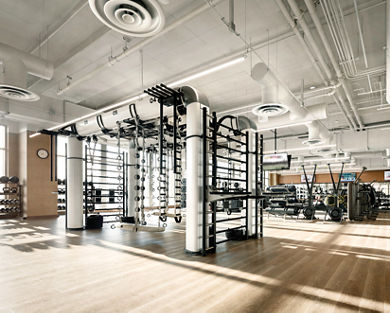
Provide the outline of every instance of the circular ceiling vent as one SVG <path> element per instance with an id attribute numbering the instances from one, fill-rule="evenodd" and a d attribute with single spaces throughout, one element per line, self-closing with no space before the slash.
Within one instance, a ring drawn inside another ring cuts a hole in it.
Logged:
<path id="1" fill-rule="evenodd" d="M 40 97 L 34 93 L 28 90 L 21 88 L 13 86 L 6 85 L 0 84 L 0 96 L 3 97 L 13 100 L 22 101 L 36 101 L 40 99 Z"/>
<path id="2" fill-rule="evenodd" d="M 315 149 L 314 153 L 320 154 L 332 152 L 334 150 L 330 147 L 325 147 L 323 148 L 319 148 Z"/>
<path id="3" fill-rule="evenodd" d="M 258 106 L 255 107 L 252 111 L 255 115 L 263 117 L 270 117 L 279 116 L 284 114 L 288 111 L 288 107 L 286 105 L 277 103 L 269 103 L 265 104 L 262 104 Z"/>
<path id="4" fill-rule="evenodd" d="M 308 139 L 302 142 L 303 144 L 308 145 L 318 145 L 323 143 L 323 141 L 321 139 L 317 138 L 310 138 L 312 139 Z"/>
<path id="5" fill-rule="evenodd" d="M 161 31 L 165 24 L 165 17 L 162 9 L 157 0 L 89 0 L 90 8 L 99 20 L 109 27 L 125 35 L 137 37 L 145 37 L 152 36 Z"/>

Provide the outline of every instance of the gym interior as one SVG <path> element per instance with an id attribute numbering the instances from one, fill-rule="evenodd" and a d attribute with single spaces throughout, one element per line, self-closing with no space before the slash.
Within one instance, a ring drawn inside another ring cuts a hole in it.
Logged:
<path id="1" fill-rule="evenodd" d="M 387 45 L 390 41 L 390 2 L 379 0 L 0 0 L 0 312 L 390 312 L 390 79 L 386 79 L 390 61 Z"/>

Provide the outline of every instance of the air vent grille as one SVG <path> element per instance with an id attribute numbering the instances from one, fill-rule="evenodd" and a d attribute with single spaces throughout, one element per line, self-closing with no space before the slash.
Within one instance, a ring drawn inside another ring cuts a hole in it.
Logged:
<path id="1" fill-rule="evenodd" d="M 287 106 L 283 105 L 284 104 L 273 103 L 270 103 L 266 104 L 262 104 L 254 108 L 252 111 L 255 115 L 263 117 L 270 117 L 279 116 L 285 114 L 288 110 Z"/>
<path id="2" fill-rule="evenodd" d="M 34 93 L 28 90 L 13 86 L 5 85 L 0 85 L 0 96 L 3 97 L 14 100 L 23 101 L 36 101 L 40 99 L 40 97 Z"/>
<path id="3" fill-rule="evenodd" d="M 162 8 L 156 0 L 89 0 L 89 4 L 91 9 L 98 19 L 109 27 L 125 35 L 136 37 L 145 37 L 152 36 L 161 31 L 165 24 L 165 17 Z"/>

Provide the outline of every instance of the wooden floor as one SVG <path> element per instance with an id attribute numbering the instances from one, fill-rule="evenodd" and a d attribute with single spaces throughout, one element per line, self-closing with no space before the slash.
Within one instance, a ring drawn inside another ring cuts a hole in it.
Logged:
<path id="1" fill-rule="evenodd" d="M 265 235 L 264 239 L 228 243 L 221 246 L 217 254 L 206 257 L 191 256 L 184 253 L 184 230 L 172 229 L 164 233 L 131 233 L 117 229 L 110 229 L 108 224 L 102 231 L 64 232 L 63 219 L 0 220 L 0 312 L 43 312 L 47 313 L 62 312 L 253 312 L 390 312 L 390 213 L 382 213 L 376 222 L 345 224 L 272 219 L 266 220 Z"/>

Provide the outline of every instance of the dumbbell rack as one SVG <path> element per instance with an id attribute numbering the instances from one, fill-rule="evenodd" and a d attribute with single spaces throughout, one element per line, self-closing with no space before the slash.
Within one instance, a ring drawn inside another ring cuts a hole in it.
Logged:
<path id="1" fill-rule="evenodd" d="M 57 199 L 57 212 L 60 214 L 62 214 L 66 212 L 66 181 L 64 180 L 58 179 Z"/>
<path id="2" fill-rule="evenodd" d="M 18 216 L 22 216 L 23 211 L 22 208 L 22 186 L 20 185 L 5 183 L 7 184 L 0 184 L 4 186 L 1 190 L 0 195 L 5 198 L 0 199 L 0 217 Z M 15 192 L 11 192 L 3 191 L 6 187 L 11 190 L 15 190 Z"/>

